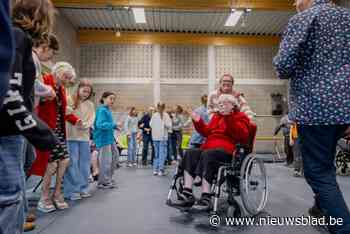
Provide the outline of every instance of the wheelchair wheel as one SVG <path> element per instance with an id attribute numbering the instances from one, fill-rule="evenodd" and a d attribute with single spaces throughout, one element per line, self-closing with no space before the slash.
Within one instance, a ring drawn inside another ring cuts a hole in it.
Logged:
<path id="1" fill-rule="evenodd" d="M 259 159 L 252 155 L 249 155 L 244 158 L 241 168 L 240 175 L 241 176 L 240 181 L 240 189 L 241 197 L 243 205 L 247 212 L 251 215 L 256 215 L 262 211 L 265 207 L 267 202 L 268 190 L 266 170 L 263 161 Z"/>

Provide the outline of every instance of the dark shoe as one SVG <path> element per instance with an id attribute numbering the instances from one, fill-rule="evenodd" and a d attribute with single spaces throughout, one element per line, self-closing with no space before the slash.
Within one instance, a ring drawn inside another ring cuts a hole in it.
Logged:
<path id="1" fill-rule="evenodd" d="M 204 194 L 206 195 L 202 195 L 200 199 L 197 202 L 195 206 L 197 206 L 195 207 L 201 210 L 209 210 L 211 205 L 211 200 L 209 194 Z"/>
<path id="2" fill-rule="evenodd" d="M 192 207 L 195 203 L 195 198 L 193 194 L 191 192 L 184 190 L 179 196 L 178 202 L 173 204 L 173 206 L 180 207 L 189 208 L 187 207 Z"/>
<path id="3" fill-rule="evenodd" d="M 98 174 L 94 176 L 93 177 L 94 181 L 98 181 L 99 174 L 98 176 Z"/>
<path id="4" fill-rule="evenodd" d="M 315 202 L 313 206 L 310 208 L 309 208 L 308 212 L 310 216 L 317 218 L 320 218 L 325 216 L 325 215 Z"/>

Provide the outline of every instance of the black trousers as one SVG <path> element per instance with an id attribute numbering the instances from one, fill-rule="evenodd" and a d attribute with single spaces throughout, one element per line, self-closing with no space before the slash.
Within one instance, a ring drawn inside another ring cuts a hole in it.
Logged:
<path id="1" fill-rule="evenodd" d="M 284 136 L 284 149 L 286 156 L 286 162 L 288 165 L 293 163 L 294 160 L 293 149 L 290 145 L 289 142 L 290 144 L 289 140 L 289 136 Z"/>
<path id="2" fill-rule="evenodd" d="M 219 167 L 225 163 L 230 163 L 233 156 L 229 154 L 222 149 L 212 149 L 208 150 L 194 149 L 190 149 L 186 151 L 181 164 L 182 169 L 187 171 L 194 179 L 197 175 L 204 178 L 211 184 L 214 178 L 218 171 Z"/>

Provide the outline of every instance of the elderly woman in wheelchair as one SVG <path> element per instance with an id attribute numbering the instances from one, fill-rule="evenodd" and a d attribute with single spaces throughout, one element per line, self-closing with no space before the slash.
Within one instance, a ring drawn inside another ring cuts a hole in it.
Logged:
<path id="1" fill-rule="evenodd" d="M 254 157 L 250 155 L 254 141 L 256 131 L 256 127 L 244 113 L 238 111 L 236 98 L 231 95 L 220 95 L 219 102 L 220 111 L 214 114 L 207 126 L 197 114 L 193 113 L 192 116 L 194 126 L 198 132 L 206 138 L 206 140 L 200 149 L 191 149 L 186 152 L 176 171 L 168 196 L 167 204 L 171 206 L 183 208 L 188 208 L 194 205 L 199 209 L 217 211 L 217 205 L 220 194 L 221 186 L 225 182 L 229 205 L 236 211 L 239 206 L 232 196 L 239 195 L 240 186 L 246 188 L 245 195 L 242 199 L 248 212 L 253 214 L 261 211 L 265 207 L 267 194 L 266 185 L 266 175 L 264 165 Z M 255 206 L 247 205 L 251 202 L 247 194 L 249 189 L 256 187 L 260 184 L 256 180 L 248 181 L 248 177 L 250 177 L 254 168 L 257 164 L 263 178 L 262 179 L 263 192 Z M 195 197 L 192 190 L 195 176 L 199 176 L 202 178 L 200 199 L 196 201 Z M 174 203 L 171 199 L 173 191 L 176 191 L 178 201 Z M 211 201 L 214 196 L 214 202 Z"/>

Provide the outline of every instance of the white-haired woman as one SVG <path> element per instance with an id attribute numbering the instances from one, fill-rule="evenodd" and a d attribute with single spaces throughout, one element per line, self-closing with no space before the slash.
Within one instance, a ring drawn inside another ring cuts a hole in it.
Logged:
<path id="1" fill-rule="evenodd" d="M 66 141 L 66 121 L 67 121 L 75 125 L 82 125 L 82 121 L 76 116 L 67 112 L 67 100 L 65 88 L 64 86 L 73 82 L 76 76 L 75 70 L 69 63 L 63 62 L 57 62 L 52 69 L 52 74 L 44 75 L 43 80 L 44 84 L 52 87 L 56 94 L 54 99 L 41 100 L 37 109 L 39 117 L 46 122 L 56 135 L 59 138 L 60 144 L 57 144 L 55 148 L 49 152 L 37 152 L 37 157 L 31 169 L 30 174 L 38 175 L 43 177 L 42 191 L 41 198 L 38 204 L 38 210 L 48 213 L 58 209 L 64 209 L 68 208 L 68 204 L 65 201 L 61 191 L 62 179 L 69 162 L 69 156 Z M 51 176 L 56 173 L 56 182 L 55 189 L 51 198 L 50 193 L 50 188 Z"/>
<path id="2" fill-rule="evenodd" d="M 188 207 L 194 205 L 195 199 L 192 190 L 194 178 L 198 176 L 202 177 L 202 193 L 201 198 L 197 203 L 198 206 L 206 208 L 210 205 L 210 197 L 209 195 L 212 181 L 219 168 L 220 163 L 231 162 L 236 145 L 239 143 L 245 144 L 248 142 L 250 121 L 246 114 L 238 111 L 238 99 L 231 95 L 224 94 L 219 97 L 218 103 L 219 105 L 219 112 L 215 113 L 208 124 L 207 124 L 201 119 L 199 115 L 194 112 L 192 114 L 192 118 L 195 128 L 200 134 L 206 138 L 205 142 L 201 145 L 200 149 L 191 149 L 186 152 L 181 164 L 181 166 L 184 171 L 184 190 L 182 194 L 182 201 L 177 205 Z M 200 164 L 201 170 L 196 169 Z M 197 175 L 199 171 L 201 174 Z"/>

